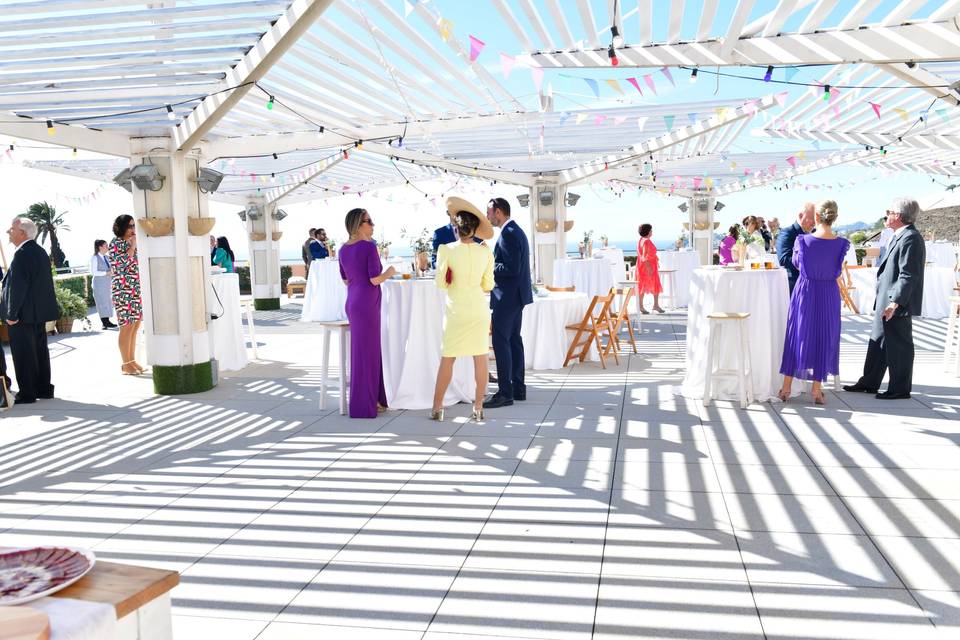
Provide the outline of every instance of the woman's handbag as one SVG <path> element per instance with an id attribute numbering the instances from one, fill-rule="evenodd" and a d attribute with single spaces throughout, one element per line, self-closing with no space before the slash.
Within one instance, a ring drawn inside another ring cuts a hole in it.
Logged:
<path id="1" fill-rule="evenodd" d="M 448 285 L 452 284 L 453 278 L 453 274 L 452 269 L 448 267 L 445 276 L 445 281 L 447 285 Z"/>

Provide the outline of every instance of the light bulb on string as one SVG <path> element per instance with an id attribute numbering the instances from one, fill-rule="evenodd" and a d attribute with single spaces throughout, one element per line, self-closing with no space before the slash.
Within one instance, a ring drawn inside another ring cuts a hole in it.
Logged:
<path id="1" fill-rule="evenodd" d="M 362 150 L 363 146 L 363 141 L 361 140 L 357 140 L 355 143 L 355 145 L 356 149 L 361 150 Z"/>
<path id="2" fill-rule="evenodd" d="M 764 75 L 763 80 L 765 82 L 769 82 L 771 81 L 774 68 L 772 65 L 769 65 Z"/>
<path id="3" fill-rule="evenodd" d="M 275 151 L 272 155 L 273 159 L 276 160 L 278 159 L 278 155 Z"/>
<path id="4" fill-rule="evenodd" d="M 698 72 L 698 68 L 693 68 L 691 72 L 691 74 L 689 82 L 692 84 L 696 82 L 697 80 Z"/>
<path id="5" fill-rule="evenodd" d="M 616 54 L 616 51 L 612 43 L 608 48 L 608 56 L 611 66 L 619 66 L 619 60 Z"/>
<path id="6" fill-rule="evenodd" d="M 48 135 L 52 136 L 55 135 L 55 128 L 53 124 L 52 120 L 47 120 L 46 123 L 47 131 Z"/>
<path id="7" fill-rule="evenodd" d="M 266 104 L 266 108 L 269 110 L 273 110 L 274 106 L 274 102 L 275 100 L 273 95 L 270 95 L 269 98 L 268 102 Z"/>
<path id="8" fill-rule="evenodd" d="M 166 108 L 166 115 L 168 119 L 172 121 L 176 119 L 176 115 L 171 105 L 167 103 Z"/>
<path id="9" fill-rule="evenodd" d="M 622 47 L 624 42 L 622 37 L 616 24 L 611 25 L 611 32 L 612 42 L 613 46 L 618 47 Z"/>
<path id="10" fill-rule="evenodd" d="M 77 148 L 73 148 L 72 151 L 72 156 L 75 157 L 77 156 L 78 152 Z"/>
<path id="11" fill-rule="evenodd" d="M 826 84 L 828 85 L 824 85 L 824 91 L 823 98 L 821 98 L 825 101 L 828 101 L 830 97 L 830 85 Z"/>
<path id="12" fill-rule="evenodd" d="M 348 151 L 345 149 L 343 149 L 342 154 L 344 160 L 348 159 L 349 157 Z"/>

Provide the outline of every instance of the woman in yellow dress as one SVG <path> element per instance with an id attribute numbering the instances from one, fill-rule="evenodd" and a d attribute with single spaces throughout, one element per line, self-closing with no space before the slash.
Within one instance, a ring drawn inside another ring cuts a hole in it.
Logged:
<path id="1" fill-rule="evenodd" d="M 493 238 L 493 227 L 477 207 L 462 198 L 450 197 L 446 202 L 448 212 L 452 217 L 459 240 L 451 243 L 439 245 L 436 260 L 436 284 L 447 291 L 445 322 L 442 344 L 442 356 L 437 375 L 431 420 L 443 421 L 443 398 L 451 380 L 455 358 L 462 356 L 472 356 L 474 361 L 476 388 L 472 420 L 483 420 L 483 404 L 488 376 L 487 368 L 488 346 L 491 311 L 485 294 L 494 288 L 493 267 L 494 261 L 491 249 L 475 239 L 488 240 Z"/>

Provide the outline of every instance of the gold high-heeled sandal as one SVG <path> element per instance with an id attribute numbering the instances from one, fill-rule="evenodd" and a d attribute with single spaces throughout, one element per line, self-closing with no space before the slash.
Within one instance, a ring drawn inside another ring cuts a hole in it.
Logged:
<path id="1" fill-rule="evenodd" d="M 131 365 L 135 361 L 131 360 L 132 361 L 122 362 L 121 369 L 122 375 L 130 375 L 132 376 L 139 375 L 140 371 L 136 366 L 132 366 L 132 372 L 126 368 Z"/>
<path id="2" fill-rule="evenodd" d="M 429 419 L 432 421 L 436 421 L 441 422 L 444 420 L 444 409 L 442 408 L 437 411 L 431 410 Z"/>
<path id="3" fill-rule="evenodd" d="M 471 420 L 476 422 L 480 422 L 484 420 L 484 415 L 482 407 L 481 409 L 474 408 L 471 416 Z"/>

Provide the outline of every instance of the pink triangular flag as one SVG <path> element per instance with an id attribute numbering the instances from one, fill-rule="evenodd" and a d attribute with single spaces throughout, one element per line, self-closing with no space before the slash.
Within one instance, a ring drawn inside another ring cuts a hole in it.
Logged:
<path id="1" fill-rule="evenodd" d="M 614 118 L 614 124 L 616 125 L 620 125 L 624 123 L 628 117 L 624 116 L 618 116 Z"/>
<path id="2" fill-rule="evenodd" d="M 666 77 L 670 82 L 672 86 L 675 86 L 675 83 L 673 79 L 670 71 L 668 67 L 662 67 L 660 70 Z"/>
<path id="3" fill-rule="evenodd" d="M 634 77 L 628 77 L 630 78 L 626 78 L 626 79 L 630 84 L 634 86 L 637 91 L 641 94 L 642 97 L 643 93 L 640 87 L 636 78 Z"/>
<path id="4" fill-rule="evenodd" d="M 470 61 L 472 62 L 476 61 L 477 58 L 485 47 L 485 43 L 474 36 L 469 34 L 470 48 Z"/>
<path id="5" fill-rule="evenodd" d="M 511 56 L 505 53 L 501 52 L 500 57 L 502 71 L 504 78 L 508 80 L 514 65 L 515 59 Z"/>
<path id="6" fill-rule="evenodd" d="M 656 89 L 652 75 L 646 74 L 644 76 L 644 80 L 647 85 L 654 94 L 657 95 Z"/>
<path id="7" fill-rule="evenodd" d="M 869 102 L 870 105 L 876 115 L 878 119 L 881 118 L 880 109 L 881 109 L 881 105 L 877 103 Z"/>
<path id="8" fill-rule="evenodd" d="M 796 168 L 796 157 L 794 156 L 790 156 L 786 158 L 786 160 L 791 167 Z"/>
<path id="9" fill-rule="evenodd" d="M 696 189 L 700 188 L 702 182 L 702 178 L 696 176 L 692 178 L 693 184 L 693 188 Z"/>
<path id="10" fill-rule="evenodd" d="M 531 73 L 534 84 L 538 92 L 541 89 L 544 72 L 541 67 L 530 67 Z"/>
<path id="11" fill-rule="evenodd" d="M 776 172 L 777 165 L 776 164 L 772 164 L 768 169 L 770 174 L 775 174 Z"/>
<path id="12" fill-rule="evenodd" d="M 605 115 L 600 114 L 595 116 L 595 124 L 599 125 L 604 123 L 603 122 L 606 120 L 607 116 Z"/>
<path id="13" fill-rule="evenodd" d="M 779 106 L 783 107 L 786 103 L 787 98 L 789 93 L 785 91 L 775 94 L 775 99 Z"/>

